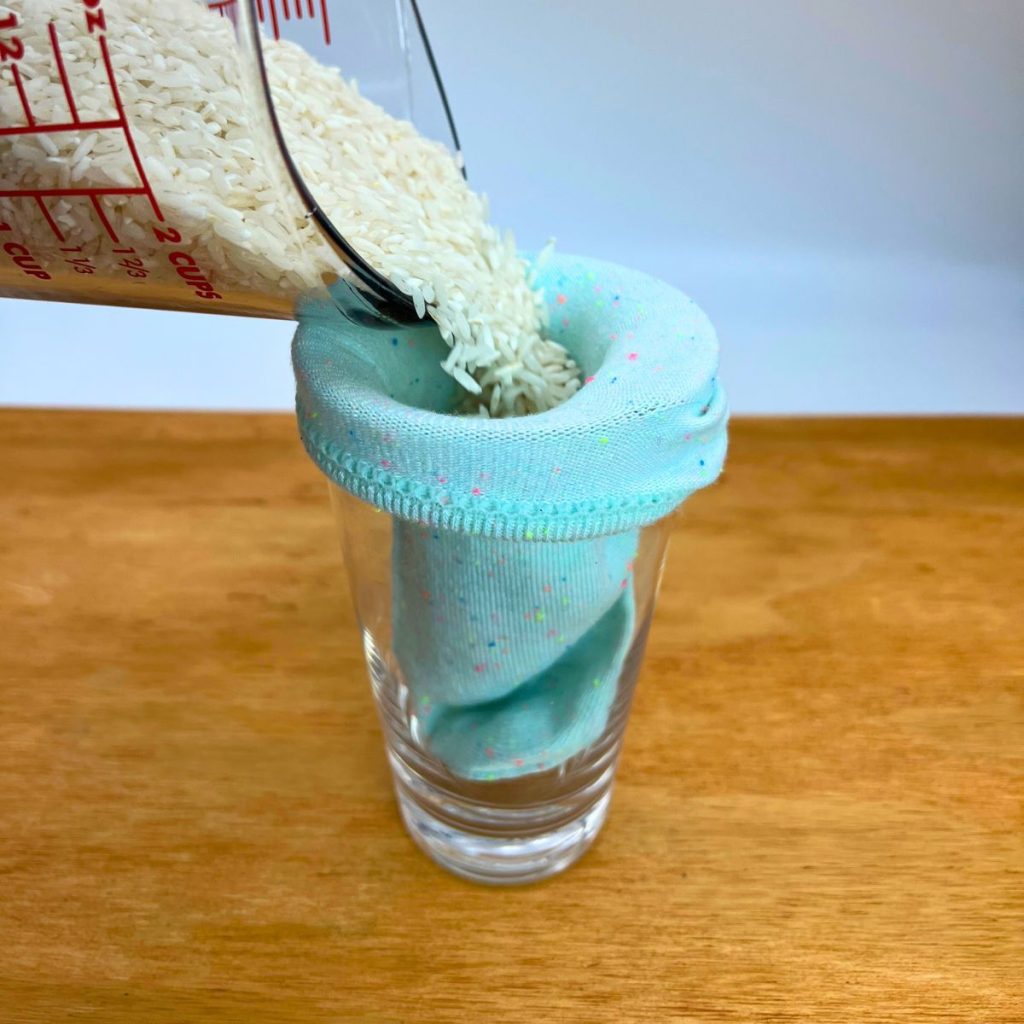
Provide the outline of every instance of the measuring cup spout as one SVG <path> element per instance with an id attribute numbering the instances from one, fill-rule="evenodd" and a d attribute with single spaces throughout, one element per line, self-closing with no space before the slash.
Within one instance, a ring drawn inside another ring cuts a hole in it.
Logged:
<path id="1" fill-rule="evenodd" d="M 386 326 L 418 321 L 413 303 L 340 232 L 299 170 L 278 114 L 266 49 L 284 42 L 300 46 L 319 62 L 361 79 L 366 96 L 457 150 L 459 143 L 416 0 L 175 0 L 143 6 L 150 24 L 137 24 L 140 3 L 131 0 L 23 0 L 0 18 L 0 296 L 135 306 L 292 319 L 305 304 L 329 301 L 357 323 Z"/>

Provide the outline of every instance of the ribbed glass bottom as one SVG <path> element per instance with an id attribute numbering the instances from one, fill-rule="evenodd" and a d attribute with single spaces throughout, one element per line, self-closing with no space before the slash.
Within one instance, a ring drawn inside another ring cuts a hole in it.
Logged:
<path id="1" fill-rule="evenodd" d="M 376 645 L 370 631 L 364 631 L 364 648 L 377 703 L 385 731 L 397 797 L 403 820 L 414 841 L 436 862 L 461 877 L 489 884 L 526 883 L 554 875 L 577 861 L 594 841 L 607 815 L 618 754 L 649 627 L 649 615 L 637 632 L 619 678 L 618 691 L 604 733 L 594 744 L 552 769 L 506 780 L 476 781 L 455 776 L 417 742 L 418 724 L 402 678 Z"/>
<path id="2" fill-rule="evenodd" d="M 501 838 L 461 829 L 427 811 L 420 800 L 406 788 L 400 775 L 400 769 L 393 758 L 399 807 L 407 829 L 417 845 L 442 867 L 469 880 L 489 884 L 519 884 L 540 880 L 558 873 L 579 859 L 595 839 L 605 820 L 611 796 L 610 778 L 603 794 L 581 815 L 560 827 L 523 838 Z"/>

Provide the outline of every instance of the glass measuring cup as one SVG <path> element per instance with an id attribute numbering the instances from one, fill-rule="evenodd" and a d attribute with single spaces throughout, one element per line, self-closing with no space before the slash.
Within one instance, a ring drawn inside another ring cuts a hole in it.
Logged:
<path id="1" fill-rule="evenodd" d="M 281 40 L 296 44 L 321 63 L 358 79 L 363 95 L 457 151 L 457 135 L 415 0 L 185 0 L 147 10 L 153 19 L 174 17 L 181 31 L 172 53 L 154 50 L 152 25 L 140 24 L 137 0 L 20 0 L 0 2 L 0 296 L 290 318 L 304 301 L 328 297 L 348 316 L 361 322 L 410 323 L 418 320 L 412 302 L 370 264 L 336 227 L 295 163 L 273 93 L 290 83 L 275 81 L 272 50 Z M 189 133 L 212 139 L 213 158 L 189 159 Z M 216 92 L 203 95 L 211 59 L 217 63 Z M 216 157 L 219 151 L 243 170 L 230 174 Z"/>

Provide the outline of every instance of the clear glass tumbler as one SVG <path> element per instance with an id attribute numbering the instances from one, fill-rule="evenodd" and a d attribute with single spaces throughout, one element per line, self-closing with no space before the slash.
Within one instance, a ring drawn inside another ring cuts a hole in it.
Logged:
<path id="1" fill-rule="evenodd" d="M 618 621 L 612 673 L 574 681 L 571 685 L 596 688 L 581 701 L 566 703 L 555 689 L 565 678 L 542 679 L 527 711 L 535 727 L 585 737 L 586 746 L 551 756 L 552 764 L 536 760 L 512 777 L 488 777 L 487 768 L 459 773 L 439 755 L 430 738 L 428 698 L 417 695 L 396 651 L 396 628 L 405 630 L 395 588 L 409 554 L 400 541 L 407 525 L 331 484 L 330 492 L 375 700 L 383 727 L 399 807 L 410 836 L 436 862 L 459 876 L 491 884 L 524 883 L 553 875 L 577 861 L 596 838 L 608 811 L 618 758 L 662 572 L 669 532 L 667 519 L 634 532 L 627 542 L 634 552 L 621 579 L 611 583 L 629 603 L 629 617 Z M 476 538 L 477 564 L 509 550 L 509 545 L 550 544 L 559 546 L 553 562 L 573 564 L 586 574 L 588 561 L 605 549 L 591 541 L 500 541 Z M 486 729 L 493 705 L 484 703 L 458 711 L 456 728 Z M 436 609 L 437 601 L 423 593 L 422 621 L 412 626 L 416 631 L 453 628 Z M 505 639 L 499 627 L 483 621 L 478 636 L 465 637 L 499 655 Z M 473 601 L 493 608 L 503 595 L 479 593 L 492 585 L 486 565 L 474 575 Z M 558 580 L 543 584 L 533 625 L 543 630 L 544 605 L 559 602 Z M 601 704 L 600 721 L 588 734 L 586 724 L 564 720 L 577 707 L 593 707 L 596 700 Z M 567 649 L 565 657 L 579 666 L 580 657 Z"/>

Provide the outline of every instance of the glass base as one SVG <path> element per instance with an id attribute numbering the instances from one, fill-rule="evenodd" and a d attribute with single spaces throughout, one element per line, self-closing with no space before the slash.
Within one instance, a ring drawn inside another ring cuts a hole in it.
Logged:
<path id="1" fill-rule="evenodd" d="M 387 751 L 401 815 L 411 837 L 434 861 L 457 875 L 480 883 L 506 885 L 532 882 L 557 874 L 579 859 L 597 837 L 607 814 L 629 701 L 643 649 L 644 629 L 623 670 L 625 682 L 610 712 L 608 726 L 599 740 L 554 768 L 507 779 L 484 781 L 457 777 L 427 752 L 417 738 L 415 716 L 409 711 L 409 692 L 368 635 L 364 634 L 367 662 L 387 740 Z"/>
<path id="2" fill-rule="evenodd" d="M 493 885 L 509 885 L 535 882 L 559 873 L 577 861 L 595 840 L 606 818 L 611 796 L 611 779 L 602 795 L 577 817 L 551 830 L 522 837 L 486 835 L 466 830 L 428 810 L 416 796 L 403 785 L 400 771 L 396 765 L 395 779 L 397 799 L 404 824 L 413 840 L 434 861 L 454 874 L 475 882 Z"/>

